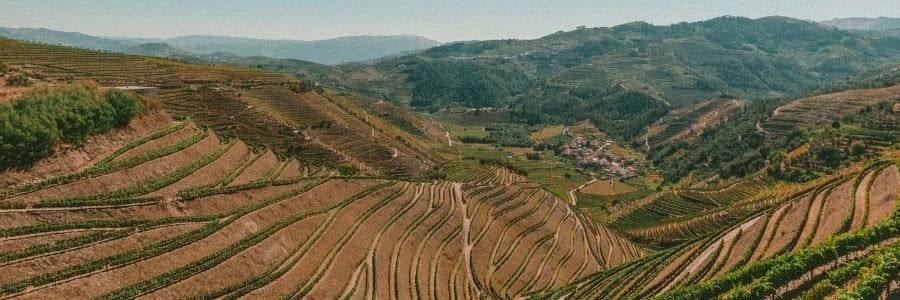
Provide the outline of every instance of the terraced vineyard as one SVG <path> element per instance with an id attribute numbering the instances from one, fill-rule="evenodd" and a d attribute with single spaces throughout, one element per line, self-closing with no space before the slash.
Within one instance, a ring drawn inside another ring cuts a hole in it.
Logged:
<path id="1" fill-rule="evenodd" d="M 884 101 L 896 103 L 900 100 L 900 84 L 887 87 L 879 88 L 850 90 L 805 98 L 793 101 L 776 109 L 771 117 L 761 124 L 761 128 L 767 132 L 782 135 L 790 132 L 795 129 L 804 129 L 829 126 L 832 121 L 839 121 L 842 117 L 857 113 L 865 107 Z"/>
<path id="2" fill-rule="evenodd" d="M 793 139 L 790 146 L 752 147 L 753 162 L 761 167 L 733 176 L 712 173 L 718 167 L 704 158 L 683 166 L 688 180 L 661 181 L 669 167 L 643 155 L 654 153 L 650 150 L 672 146 L 668 157 L 684 157 L 707 128 L 727 124 L 730 115 L 743 118 L 744 102 L 717 97 L 725 83 L 704 77 L 701 70 L 663 51 L 616 49 L 559 70 L 538 91 L 524 94 L 542 99 L 598 101 L 608 95 L 658 106 L 649 114 L 593 120 L 644 126 L 673 106 L 678 107 L 643 130 L 643 136 L 627 135 L 652 153 L 642 153 L 610 143 L 610 154 L 639 157 L 621 164 L 636 169 L 618 186 L 557 154 L 565 145 L 566 133 L 622 142 L 616 131 L 601 132 L 591 121 L 552 120 L 564 138 L 530 147 L 491 148 L 455 143 L 451 136 L 474 126 L 481 135 L 530 132 L 548 124 L 509 124 L 522 121 L 514 107 L 453 113 L 451 109 L 423 116 L 376 97 L 400 94 L 411 85 L 384 88 L 384 93 L 302 83 L 288 75 L 245 68 L 195 65 L 169 60 L 0 39 L 0 60 L 34 84 L 34 90 L 53 89 L 64 82 L 92 80 L 103 87 L 142 91 L 146 97 L 127 127 L 91 133 L 84 142 L 59 142 L 50 156 L 22 169 L 0 171 L 0 299 L 513 299 L 895 298 L 900 293 L 900 151 L 897 150 L 900 86 L 860 89 L 798 99 L 776 109 L 772 115 L 740 122 L 745 130 L 712 145 L 728 148 L 748 132 L 766 134 L 759 143 Z M 677 49 L 701 60 L 716 61 L 750 54 L 736 50 L 707 51 L 709 41 L 663 39 L 653 49 Z M 816 167 L 813 176 L 778 177 L 801 167 Z M 378 71 L 364 77 L 375 86 L 395 81 L 377 77 Z M 17 127 L 2 132 L 15 143 Z M 764 95 L 748 85 L 744 95 Z M 496 61 L 488 56 L 472 58 L 473 62 Z M 647 98 L 619 92 L 631 89 Z"/>
<path id="3" fill-rule="evenodd" d="M 116 54 L 105 52 L 23 42 L 0 38 L 0 59 L 25 71 L 40 74 L 52 80 L 93 80 L 105 85 L 149 84 L 160 85 L 178 85 L 186 83 L 202 83 L 230 81 L 238 84 L 281 83 L 293 82 L 291 78 L 283 74 L 240 68 L 199 66 L 161 59 Z"/>
<path id="4" fill-rule="evenodd" d="M 42 78 L 50 84 L 58 81 L 89 80 L 108 86 L 139 86 L 159 89 L 155 96 L 161 99 L 166 110 L 180 118 L 187 117 L 223 136 L 235 136 L 252 145 L 269 147 L 282 156 L 293 156 L 307 165 L 352 165 L 370 174 L 410 177 L 423 173 L 433 164 L 429 147 L 420 145 L 415 151 L 400 140 L 429 145 L 434 142 L 428 139 L 417 140 L 416 135 L 403 132 L 385 133 L 384 123 L 375 116 L 352 114 L 349 107 L 343 107 L 314 92 L 296 93 L 289 88 L 298 82 L 287 75 L 243 68 L 194 65 L 168 60 L 37 44 L 0 39 L 0 60 L 22 71 Z"/>
<path id="5" fill-rule="evenodd" d="M 227 138 L 190 121 L 174 122 L 156 117 L 155 131 L 126 129 L 109 134 L 129 138 L 119 147 L 96 147 L 90 143 L 105 141 L 103 137 L 88 142 L 84 147 L 98 150 L 92 163 L 63 173 L 37 170 L 0 188 L 0 295 L 24 299 L 69 298 L 219 298 L 468 298 L 487 297 L 510 298 L 563 286 L 595 272 L 611 268 L 643 255 L 644 251 L 612 231 L 592 222 L 564 201 L 500 167 L 475 182 L 408 182 L 385 179 L 338 177 L 334 170 L 293 160 L 279 160 L 273 152 L 249 146 L 239 139 Z M 73 153 L 61 152 L 47 161 L 57 161 Z"/>
<path id="6" fill-rule="evenodd" d="M 629 234 L 634 238 L 647 242 L 658 243 L 667 243 L 687 240 L 704 235 L 749 213 L 758 202 L 771 199 L 786 189 L 758 178 L 740 181 L 724 188 L 711 190 L 677 189 L 657 193 L 639 200 L 624 203 L 611 208 L 607 221 L 611 226 Z M 747 203 L 751 205 L 741 205 Z"/>
<path id="7" fill-rule="evenodd" d="M 714 126 L 726 118 L 733 111 L 742 107 L 743 103 L 737 100 L 725 99 L 714 99 L 706 101 L 700 102 L 691 106 L 671 111 L 664 117 L 650 125 L 644 134 L 638 138 L 641 143 L 645 145 L 647 149 L 677 140 L 684 140 L 698 137 L 702 133 L 704 129 L 709 127 Z"/>
<path id="8" fill-rule="evenodd" d="M 421 155 L 366 123 L 367 115 L 361 120 L 315 92 L 295 93 L 281 86 L 267 86 L 249 90 L 247 94 L 250 102 L 269 109 L 272 114 L 282 116 L 293 128 L 301 128 L 310 139 L 335 151 L 363 162 L 378 173 L 403 177 L 421 173 L 427 164 L 423 164 Z"/>
<path id="9" fill-rule="evenodd" d="M 805 295 L 819 298 L 829 295 L 863 293 L 865 299 L 895 291 L 896 270 L 884 265 L 896 266 L 899 231 L 900 174 L 897 162 L 882 161 L 854 171 L 840 173 L 828 179 L 808 184 L 805 190 L 785 196 L 753 200 L 760 208 L 725 227 L 719 226 L 713 233 L 597 274 L 582 282 L 543 296 L 552 298 L 564 295 L 575 298 L 611 297 L 616 298 L 645 298 L 661 294 L 664 299 L 694 299 L 726 296 L 741 299 L 752 299 L 766 297 L 794 297 Z M 884 281 L 868 282 L 876 279 L 872 276 L 881 276 Z M 862 289 L 863 284 L 875 284 L 869 289 Z"/>

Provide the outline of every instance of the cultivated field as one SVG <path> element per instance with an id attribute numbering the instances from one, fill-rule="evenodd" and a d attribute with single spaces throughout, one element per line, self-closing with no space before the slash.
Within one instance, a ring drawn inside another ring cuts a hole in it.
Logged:
<path id="1" fill-rule="evenodd" d="M 881 264 L 896 263 L 896 253 L 899 248 L 897 227 L 900 196 L 900 175 L 897 162 L 881 161 L 808 184 L 799 189 L 780 187 L 789 194 L 769 193 L 765 197 L 741 201 L 744 205 L 732 205 L 747 210 L 758 206 L 756 212 L 737 215 L 730 211 L 720 218 L 738 218 L 731 223 L 711 217 L 693 217 L 685 221 L 643 227 L 628 231 L 647 239 L 657 239 L 694 228 L 713 228 L 711 233 L 702 238 L 680 244 L 611 270 L 601 272 L 582 282 L 546 295 L 551 298 L 566 295 L 573 298 L 622 297 L 643 298 L 661 294 L 667 299 L 691 299 L 741 295 L 748 292 L 763 296 L 791 297 L 816 295 L 812 299 L 853 292 L 873 275 L 884 276 Z M 662 194 L 640 201 L 639 208 L 623 208 L 626 217 L 639 211 L 643 214 L 665 212 L 669 214 L 689 211 L 705 202 L 688 203 L 667 201 L 673 206 L 666 208 L 657 204 Z M 848 272 L 837 282 L 829 282 L 829 274 Z M 626 224 L 622 216 L 618 218 L 619 226 L 637 226 L 637 219 Z M 722 191 L 731 194 L 737 186 Z M 853 266 L 851 270 L 843 270 L 848 263 Z M 763 284 L 769 288 L 753 291 Z"/>
<path id="2" fill-rule="evenodd" d="M 250 147 L 239 139 L 224 137 L 193 122 L 145 117 L 127 128 L 91 139 L 84 147 L 98 151 L 80 167 L 68 169 L 40 168 L 20 174 L 0 191 L 0 295 L 24 299 L 112 297 L 116 298 L 365 298 L 445 299 L 490 297 L 509 298 L 554 289 L 642 256 L 646 252 L 611 230 L 594 223 L 559 198 L 501 167 L 467 183 L 448 181 L 408 182 L 376 178 L 337 177 L 334 170 L 293 160 L 283 160 L 264 148 Z M 61 152 L 40 165 L 55 163 L 73 153 Z M 111 138 L 124 141 L 110 144 Z"/>
<path id="3" fill-rule="evenodd" d="M 732 112 L 743 107 L 744 103 L 738 100 L 724 99 L 712 99 L 671 111 L 665 116 L 648 127 L 645 133 L 641 136 L 637 138 L 640 143 L 645 145 L 647 149 L 660 145 L 670 143 L 674 141 L 688 141 L 697 139 L 704 130 L 718 124 L 727 118 Z"/>
<path id="4" fill-rule="evenodd" d="M 39 77 L 48 85 L 76 80 L 91 80 L 105 86 L 137 86 L 156 89 L 151 96 L 162 100 L 163 107 L 178 119 L 188 118 L 220 135 L 237 137 L 251 145 L 268 147 L 283 157 L 292 156 L 309 165 L 350 165 L 369 174 L 409 177 L 420 175 L 434 164 L 430 144 L 441 143 L 420 131 L 411 133 L 398 129 L 350 101 L 339 101 L 315 92 L 297 92 L 291 88 L 299 82 L 288 75 L 245 68 L 195 65 L 170 60 L 54 46 L 0 39 L 0 60 L 34 77 Z M 406 115 L 388 115 L 396 122 L 412 118 Z"/>
<path id="5" fill-rule="evenodd" d="M 776 134 L 787 134 L 793 129 L 805 129 L 829 126 L 832 121 L 839 121 L 842 117 L 857 113 L 867 106 L 884 101 L 896 103 L 900 100 L 900 84 L 887 87 L 879 88 L 850 90 L 805 98 L 793 101 L 776 109 L 768 120 L 760 124 L 762 129 L 768 132 Z"/>

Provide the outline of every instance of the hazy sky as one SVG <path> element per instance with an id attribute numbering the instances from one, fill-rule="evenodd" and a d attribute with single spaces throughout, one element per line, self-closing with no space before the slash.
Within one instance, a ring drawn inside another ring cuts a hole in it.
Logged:
<path id="1" fill-rule="evenodd" d="M 570 0 L 544 1 L 522 0 L 457 0 L 453 1 L 403 0 L 371 0 L 363 1 L 341 0 L 294 1 L 280 0 L 233 1 L 215 0 L 78 0 L 58 1 L 36 0 L 0 0 L 3 13 L 0 26 L 13 27 L 39 27 L 107 36 L 162 37 L 195 34 L 206 34 L 266 38 L 311 40 L 351 35 L 378 35 L 409 34 L 420 35 L 441 41 L 511 38 L 535 38 L 560 30 L 570 30 L 579 25 L 594 26 L 610 26 L 637 20 L 665 25 L 681 21 L 698 21 L 724 15 L 737 15 L 751 17 L 778 15 L 814 20 L 856 16 L 873 17 L 881 16 L 900 17 L 900 0 L 672 0 Z"/>

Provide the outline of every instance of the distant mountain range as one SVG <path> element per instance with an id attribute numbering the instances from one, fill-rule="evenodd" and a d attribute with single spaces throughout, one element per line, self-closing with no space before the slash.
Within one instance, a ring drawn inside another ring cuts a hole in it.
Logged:
<path id="1" fill-rule="evenodd" d="M 837 27 L 837 28 L 847 30 L 858 30 L 881 31 L 890 31 L 900 33 L 900 18 L 881 17 L 877 18 L 841 18 L 819 22 L 821 24 Z"/>
<path id="2" fill-rule="evenodd" d="M 231 37 L 192 35 L 165 39 L 99 37 L 75 32 L 68 32 L 45 29 L 23 28 L 8 28 L 0 27 L 0 36 L 21 40 L 93 49 L 145 55 L 160 56 L 182 59 L 214 53 L 228 53 L 240 56 L 262 56 L 281 59 L 298 59 L 324 64 L 337 64 L 349 62 L 370 60 L 438 46 L 442 43 L 418 36 L 401 35 L 391 36 L 355 36 L 313 41 L 289 40 L 271 40 Z"/>
<path id="3" fill-rule="evenodd" d="M 12 28 L 0 27 L 0 36 L 20 40 L 84 48 L 122 52 L 132 47 L 136 46 L 136 44 L 119 40 L 93 36 L 75 32 L 68 32 L 45 29 L 25 28 Z"/>
<path id="4" fill-rule="evenodd" d="M 166 39 L 123 39 L 126 41 L 136 43 L 164 43 L 197 54 L 209 54 L 219 52 L 229 53 L 241 56 L 262 56 L 283 59 L 300 59 L 325 64 L 336 64 L 348 62 L 370 60 L 401 53 L 429 48 L 442 44 L 424 37 L 403 35 L 391 36 L 363 36 L 341 37 L 332 39 L 315 41 L 283 40 L 270 40 L 230 37 L 193 35 Z"/>

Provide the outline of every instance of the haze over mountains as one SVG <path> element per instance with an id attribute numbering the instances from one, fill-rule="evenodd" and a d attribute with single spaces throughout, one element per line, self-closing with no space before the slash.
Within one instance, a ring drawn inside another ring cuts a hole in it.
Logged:
<path id="1" fill-rule="evenodd" d="M 312 41 L 288 40 L 271 40 L 229 37 L 194 35 L 163 39 L 129 38 L 100 37 L 74 32 L 66 32 L 47 29 L 21 28 L 0 28 L 0 36 L 21 40 L 86 48 L 158 56 L 139 49 L 135 52 L 128 52 L 142 44 L 157 44 L 164 43 L 192 54 L 201 55 L 222 52 L 242 56 L 263 56 L 282 59 L 299 59 L 324 64 L 334 64 L 357 61 L 364 61 L 440 45 L 442 43 L 418 36 L 401 35 L 391 36 L 354 36 Z M 162 45 L 145 47 L 161 49 Z M 171 54 L 169 50 L 161 54 Z"/>
<path id="2" fill-rule="evenodd" d="M 873 18 L 840 18 L 819 22 L 822 24 L 832 26 L 846 30 L 865 30 L 884 31 L 888 31 L 900 29 L 900 18 L 883 17 Z"/>

